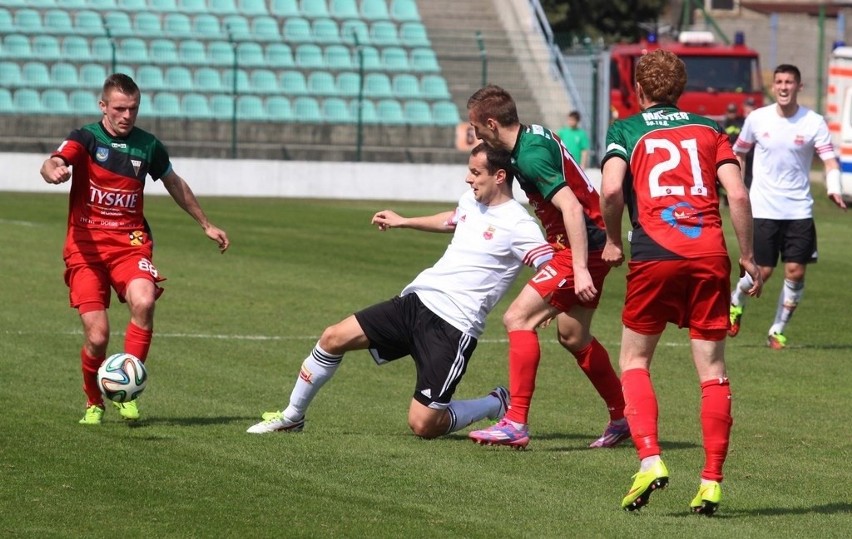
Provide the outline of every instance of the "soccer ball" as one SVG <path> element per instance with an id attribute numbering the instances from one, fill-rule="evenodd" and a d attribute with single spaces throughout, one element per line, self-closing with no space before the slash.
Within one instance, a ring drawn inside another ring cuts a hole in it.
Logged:
<path id="1" fill-rule="evenodd" d="M 145 366 L 137 357 L 126 353 L 118 353 L 107 358 L 100 367 L 97 374 L 97 384 L 102 394 L 110 400 L 118 402 L 128 402 L 137 398 L 146 387 L 148 376 Z"/>

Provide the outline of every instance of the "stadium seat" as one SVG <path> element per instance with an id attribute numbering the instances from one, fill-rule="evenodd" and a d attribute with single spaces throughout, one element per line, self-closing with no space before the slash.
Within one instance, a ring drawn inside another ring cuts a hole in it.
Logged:
<path id="1" fill-rule="evenodd" d="M 91 10 L 84 10 L 77 12 L 74 18 L 74 33 L 81 35 L 105 35 L 105 32 L 102 19 L 99 13 Z"/>
<path id="2" fill-rule="evenodd" d="M 355 68 L 349 48 L 341 45 L 330 45 L 325 48 L 325 62 L 328 68 L 334 70 L 346 70 Z"/>
<path id="3" fill-rule="evenodd" d="M 384 70 L 380 54 L 377 48 L 370 46 L 362 46 L 353 53 L 353 62 L 356 67 L 363 61 L 363 66 L 365 70 Z"/>
<path id="4" fill-rule="evenodd" d="M 390 15 L 385 0 L 361 0 L 360 11 L 362 18 L 369 20 L 386 20 L 390 18 Z"/>
<path id="5" fill-rule="evenodd" d="M 411 50 L 411 66 L 415 71 L 426 72 L 439 72 L 440 68 L 434 51 L 430 48 L 416 48 Z"/>
<path id="6" fill-rule="evenodd" d="M 329 18 L 318 18 L 313 20 L 311 26 L 313 39 L 318 43 L 323 44 L 335 44 L 340 43 L 341 39 L 338 25 L 335 21 Z"/>
<path id="7" fill-rule="evenodd" d="M 340 35 L 343 42 L 350 45 L 370 45 L 369 26 L 363 20 L 357 19 L 348 19 L 343 21 L 340 27 Z"/>
<path id="8" fill-rule="evenodd" d="M 272 43 L 265 46 L 265 60 L 270 68 L 294 67 L 295 63 L 291 49 L 287 44 L 281 43 Z"/>
<path id="9" fill-rule="evenodd" d="M 275 73 L 268 69 L 254 69 L 249 76 L 249 82 L 251 91 L 261 94 L 272 94 L 279 93 L 279 89 L 277 77 Z"/>
<path id="10" fill-rule="evenodd" d="M 428 37 L 425 26 L 421 23 L 417 22 L 405 22 L 400 25 L 399 32 L 401 43 L 405 46 L 410 48 L 423 47 L 431 47 L 431 43 Z"/>
<path id="11" fill-rule="evenodd" d="M 433 123 L 430 106 L 425 101 L 419 100 L 409 100 L 404 103 L 403 108 L 406 123 L 412 125 L 429 125 Z"/>
<path id="12" fill-rule="evenodd" d="M 152 62 L 159 64 L 176 64 L 180 62 L 179 54 L 175 42 L 169 39 L 163 38 L 151 40 L 149 47 L 149 55 Z"/>
<path id="13" fill-rule="evenodd" d="M 18 63 L 13 61 L 4 61 L 0 63 L 0 87 L 7 88 L 14 88 L 22 85 L 23 81 L 22 76 L 21 69 Z"/>
<path id="14" fill-rule="evenodd" d="M 118 59 L 123 62 L 143 64 L 148 62 L 148 52 L 146 42 L 139 38 L 125 38 L 120 42 L 117 53 Z"/>
<path id="15" fill-rule="evenodd" d="M 237 5 L 238 11 L 244 15 L 251 16 L 268 15 L 268 13 L 265 0 L 238 0 Z"/>
<path id="16" fill-rule="evenodd" d="M 416 76 L 407 73 L 405 74 L 398 74 L 393 76 L 392 83 L 393 92 L 396 97 L 404 99 L 421 98 L 420 82 Z"/>
<path id="17" fill-rule="evenodd" d="M 312 44 L 302 44 L 297 47 L 295 61 L 296 59 L 296 65 L 302 68 L 307 69 L 323 68 L 325 67 L 322 49 L 318 45 Z"/>
<path id="18" fill-rule="evenodd" d="M 116 6 L 116 0 L 88 0 L 88 5 L 92 8 L 101 11 L 115 10 Z"/>
<path id="19" fill-rule="evenodd" d="M 164 73 L 164 81 L 167 88 L 172 91 L 191 91 L 194 89 L 193 84 L 193 79 L 191 71 L 187 68 L 183 66 L 169 66 Z"/>
<path id="20" fill-rule="evenodd" d="M 46 114 L 69 115 L 73 113 L 68 100 L 68 97 L 65 91 L 57 88 L 51 88 L 43 91 L 41 95 L 41 104 Z"/>
<path id="21" fill-rule="evenodd" d="M 178 50 L 180 61 L 185 65 L 203 65 L 208 63 L 206 48 L 203 42 L 196 40 L 184 40 L 179 43 Z"/>
<path id="22" fill-rule="evenodd" d="M 0 34 L 8 34 L 16 32 L 16 29 L 13 17 L 7 8 L 0 7 Z"/>
<path id="23" fill-rule="evenodd" d="M 290 17 L 284 21 L 282 32 L 283 39 L 289 43 L 299 44 L 300 43 L 309 43 L 313 42 L 313 36 L 310 24 L 307 19 L 299 17 Z"/>
<path id="24" fill-rule="evenodd" d="M 182 115 L 188 118 L 197 119 L 209 119 L 214 117 L 206 95 L 195 93 L 187 93 L 182 96 L 181 101 L 181 107 Z"/>
<path id="25" fill-rule="evenodd" d="M 177 8 L 180 12 L 187 13 L 203 13 L 207 11 L 207 0 L 177 0 Z"/>
<path id="26" fill-rule="evenodd" d="M 293 114 L 290 101 L 287 97 L 281 96 L 271 96 L 265 99 L 265 107 L 267 118 L 272 121 L 278 121 L 287 122 L 293 120 Z"/>
<path id="27" fill-rule="evenodd" d="M 326 4 L 326 0 L 300 0 L 300 9 L 303 16 L 310 18 L 330 17 L 330 14 Z"/>
<path id="28" fill-rule="evenodd" d="M 109 62 L 113 53 L 113 48 L 114 46 L 117 54 L 118 44 L 114 43 L 114 41 L 106 37 L 95 37 L 91 39 L 91 56 L 93 61 Z"/>
<path id="29" fill-rule="evenodd" d="M 43 32 L 42 22 L 40 12 L 34 9 L 24 8 L 26 9 L 20 9 L 15 12 L 14 19 L 15 25 L 18 32 L 30 35 L 38 34 Z"/>
<path id="30" fill-rule="evenodd" d="M 335 79 L 333 75 L 326 71 L 312 71 L 307 78 L 307 82 L 308 94 L 316 96 L 333 96 L 337 94 L 337 87 Z"/>
<path id="31" fill-rule="evenodd" d="M 446 80 L 441 75 L 424 75 L 421 80 L 421 93 L 425 99 L 434 100 L 446 100 L 450 99 L 451 95 L 447 86 Z"/>
<path id="32" fill-rule="evenodd" d="M 131 36 L 135 34 L 129 15 L 122 11 L 110 11 L 103 14 L 104 20 L 104 27 L 108 30 L 110 35 L 114 37 L 118 37 Z"/>
<path id="33" fill-rule="evenodd" d="M 181 116 L 181 108 L 180 101 L 176 93 L 168 92 L 164 92 L 163 91 L 155 93 L 152 101 L 153 109 L 152 111 L 155 116 L 168 118 Z"/>
<path id="34" fill-rule="evenodd" d="M 376 113 L 380 123 L 391 125 L 400 125 L 406 123 L 402 107 L 399 101 L 395 99 L 381 99 L 376 106 Z"/>
<path id="35" fill-rule="evenodd" d="M 237 118 L 244 120 L 265 120 L 266 116 L 264 104 L 261 97 L 253 95 L 241 95 L 237 97 Z"/>
<path id="36" fill-rule="evenodd" d="M 244 16 L 236 14 L 226 15 L 223 21 L 223 27 L 232 40 L 252 40 L 252 36 L 250 26 L 248 21 Z"/>
<path id="37" fill-rule="evenodd" d="M 454 103 L 450 101 L 438 101 L 432 105 L 432 112 L 433 122 L 438 125 L 455 125 L 461 122 L 458 109 Z"/>
<path id="38" fill-rule="evenodd" d="M 143 12 L 149 9 L 147 0 L 117 0 L 117 7 L 125 11 L 138 13 Z"/>
<path id="39" fill-rule="evenodd" d="M 13 102 L 16 113 L 34 113 L 38 114 L 44 112 L 41 102 L 40 95 L 38 91 L 31 88 L 20 88 L 15 90 L 13 96 Z"/>
<path id="40" fill-rule="evenodd" d="M 307 95 L 308 93 L 306 78 L 302 72 L 291 70 L 281 72 L 280 77 L 279 86 L 282 93 L 292 96 Z"/>
<path id="41" fill-rule="evenodd" d="M 194 75 L 194 86 L 197 91 L 207 93 L 216 93 L 230 90 L 223 86 L 220 73 L 217 69 L 209 67 L 202 67 L 195 70 Z"/>
<path id="42" fill-rule="evenodd" d="M 62 62 L 56 62 L 50 68 L 50 78 L 53 85 L 59 88 L 68 89 L 77 88 L 79 85 L 78 74 L 76 66 L 70 63 Z"/>
<path id="43" fill-rule="evenodd" d="M 0 114 L 10 114 L 15 112 L 15 109 L 13 101 L 12 94 L 8 89 L 4 88 L 0 88 Z"/>
<path id="44" fill-rule="evenodd" d="M 55 34 L 61 34 L 65 35 L 73 32 L 73 24 L 70 13 L 67 9 L 53 9 L 45 12 L 43 23 L 44 31 Z M 3 30 L 2 15 L 0 15 L 0 32 L 10 32 L 15 30 Z"/>
<path id="45" fill-rule="evenodd" d="M 249 92 L 251 89 L 247 72 L 243 69 L 236 69 L 236 89 L 237 93 Z M 223 72 L 222 80 L 224 87 L 232 91 L 234 82 L 234 70 L 230 69 Z"/>
<path id="46" fill-rule="evenodd" d="M 235 1 L 233 0 L 207 0 L 207 9 L 214 14 L 229 15 L 237 14 L 238 12 Z"/>
<path id="47" fill-rule="evenodd" d="M 350 103 L 351 113 L 353 121 L 358 121 L 359 111 L 360 113 L 360 121 L 365 124 L 375 124 L 379 123 L 378 115 L 375 104 L 372 100 L 366 99 L 359 102 L 357 99 L 353 99 Z"/>
<path id="48" fill-rule="evenodd" d="M 295 17 L 301 16 L 301 11 L 298 4 L 298 0 L 270 0 L 270 10 L 271 14 L 280 18 Z"/>
<path id="49" fill-rule="evenodd" d="M 264 66 L 265 62 L 263 46 L 256 42 L 252 42 L 242 42 L 237 45 L 237 59 L 239 67 L 257 67 Z"/>
<path id="50" fill-rule="evenodd" d="M 117 64 L 114 71 L 116 73 L 121 73 L 126 75 L 135 80 L 136 76 L 135 75 L 135 69 L 131 66 L 127 64 Z"/>
<path id="51" fill-rule="evenodd" d="M 219 17 L 208 13 L 196 14 L 192 20 L 192 30 L 197 39 L 204 39 L 208 40 L 215 39 L 224 39 L 227 37 L 221 26 Z"/>
<path id="52" fill-rule="evenodd" d="M 292 103 L 293 115 L 295 120 L 303 122 L 322 122 L 322 113 L 318 101 L 312 97 L 303 97 L 305 96 L 296 98 Z"/>
<path id="53" fill-rule="evenodd" d="M 107 76 L 106 68 L 100 64 L 88 63 L 82 65 L 79 69 L 79 77 L 81 86 L 99 91 L 102 87 Z"/>
<path id="54" fill-rule="evenodd" d="M 165 13 L 174 12 L 178 11 L 176 0 L 148 0 L 150 8 L 156 11 Z"/>
<path id="55" fill-rule="evenodd" d="M 84 115 L 95 114 L 98 110 L 98 97 L 96 93 L 88 90 L 73 90 L 69 96 L 69 106 L 75 115 Z"/>
<path id="56" fill-rule="evenodd" d="M 143 36 L 148 39 L 160 37 L 164 34 L 163 33 L 160 17 L 158 14 L 151 12 L 144 11 L 135 14 L 133 18 L 133 27 L 136 35 Z"/>
<path id="57" fill-rule="evenodd" d="M 361 16 L 358 7 L 357 0 L 330 0 L 329 7 L 330 15 L 338 19 L 360 19 Z"/>
<path id="58" fill-rule="evenodd" d="M 382 49 L 382 64 L 387 71 L 394 72 L 407 71 L 411 69 L 408 54 L 405 49 L 398 47 L 386 47 Z"/>
<path id="59" fill-rule="evenodd" d="M 337 75 L 336 82 L 338 95 L 346 97 L 357 97 L 360 90 L 360 74 L 353 72 L 342 72 Z"/>
<path id="60" fill-rule="evenodd" d="M 2 53 L 4 58 L 11 59 L 27 59 L 33 56 L 29 37 L 21 34 L 10 34 L 3 37 Z"/>
<path id="61" fill-rule="evenodd" d="M 173 12 L 164 14 L 163 23 L 163 32 L 166 38 L 183 38 L 192 37 L 193 35 L 191 20 L 187 14 L 176 12 Z"/>
<path id="62" fill-rule="evenodd" d="M 370 41 L 373 45 L 380 46 L 398 46 L 400 43 L 396 26 L 392 21 L 380 20 L 378 21 L 374 21 L 370 26 Z"/>
<path id="63" fill-rule="evenodd" d="M 88 41 L 85 37 L 74 35 L 63 37 L 61 48 L 62 57 L 67 60 L 79 63 L 88 62 L 91 58 L 91 53 Z"/>
<path id="64" fill-rule="evenodd" d="M 224 119 L 231 118 L 234 112 L 233 109 L 234 99 L 232 96 L 223 94 L 215 94 L 210 97 L 209 102 L 211 112 L 213 117 L 219 119 Z"/>
<path id="65" fill-rule="evenodd" d="M 380 72 L 373 72 L 366 74 L 364 84 L 364 96 L 374 99 L 380 98 L 393 97 L 394 94 L 390 80 L 387 74 Z"/>
<path id="66" fill-rule="evenodd" d="M 136 81 L 140 88 L 146 91 L 158 91 L 166 88 L 162 71 L 160 67 L 155 65 L 143 65 L 138 68 Z"/>
<path id="67" fill-rule="evenodd" d="M 34 88 L 39 88 L 51 86 L 51 79 L 49 70 L 47 65 L 39 61 L 29 61 L 22 66 L 21 71 L 23 85 Z"/>
<path id="68" fill-rule="evenodd" d="M 207 53 L 209 64 L 217 66 L 232 66 L 234 58 L 234 47 L 231 43 L 224 41 L 213 41 L 208 43 L 207 48 Z"/>
<path id="69" fill-rule="evenodd" d="M 321 107 L 322 118 L 327 123 L 352 123 L 354 120 L 351 114 L 351 110 L 347 102 L 340 98 L 334 97 L 330 97 L 323 100 Z"/>
<path id="70" fill-rule="evenodd" d="M 253 18 L 251 24 L 251 28 L 253 40 L 260 41 L 281 41 L 281 35 L 279 31 L 278 22 L 273 17 L 266 15 L 258 15 Z"/>
<path id="71" fill-rule="evenodd" d="M 415 0 L 390 0 L 390 14 L 392 18 L 398 21 L 420 21 L 421 19 Z"/>
<path id="72" fill-rule="evenodd" d="M 31 50 L 34 57 L 44 61 L 57 60 L 61 58 L 62 56 L 58 39 L 54 36 L 45 34 L 33 36 L 31 43 Z"/>

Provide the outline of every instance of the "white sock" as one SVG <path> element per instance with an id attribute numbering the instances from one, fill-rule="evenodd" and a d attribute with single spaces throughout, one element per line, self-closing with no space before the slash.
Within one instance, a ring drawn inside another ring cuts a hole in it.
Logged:
<path id="1" fill-rule="evenodd" d="M 775 320 L 769 331 L 770 335 L 776 333 L 783 333 L 785 327 L 791 318 L 803 295 L 804 281 L 800 282 L 792 281 L 785 279 L 784 284 L 780 293 L 776 310 Z"/>
<path id="2" fill-rule="evenodd" d="M 739 279 L 736 286 L 731 294 L 731 304 L 735 306 L 740 306 L 744 305 L 748 297 L 747 292 L 750 290 L 754 283 L 752 278 L 747 272 L 743 277 Z"/>
<path id="3" fill-rule="evenodd" d="M 294 387 L 291 393 L 289 405 L 282 413 L 289 420 L 294 421 L 303 417 L 307 408 L 320 389 L 334 374 L 339 366 L 343 356 L 330 354 L 322 349 L 317 342 L 311 353 L 303 362 Z"/>
<path id="4" fill-rule="evenodd" d="M 661 460 L 660 455 L 654 455 L 642 459 L 640 463 L 640 472 L 645 472 L 651 469 L 655 464 Z"/>
<path id="5" fill-rule="evenodd" d="M 468 400 L 452 400 L 447 408 L 451 418 L 451 423 L 447 431 L 448 434 L 464 428 L 473 423 L 487 417 L 496 417 L 499 412 L 501 404 L 500 399 L 490 394 L 481 398 Z"/>

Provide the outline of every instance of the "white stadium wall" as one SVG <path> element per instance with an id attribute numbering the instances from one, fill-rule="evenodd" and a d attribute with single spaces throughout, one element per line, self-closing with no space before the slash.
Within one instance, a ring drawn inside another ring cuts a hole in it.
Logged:
<path id="1" fill-rule="evenodd" d="M 421 201 L 455 202 L 468 187 L 464 180 L 468 169 L 462 165 L 396 164 L 384 163 L 316 162 L 174 158 L 172 162 L 176 172 L 186 179 L 198 196 L 229 196 Z M 0 175 L 0 191 L 55 192 L 68 189 L 65 185 L 57 186 L 46 184 L 37 172 L 47 155 L 35 154 L 8 153 L 0 155 L 3 171 Z M 149 182 L 145 192 L 150 195 L 167 194 L 161 182 Z M 591 168 L 587 173 L 595 184 L 599 186 L 600 172 Z M 526 201 L 516 184 L 516 198 Z"/>

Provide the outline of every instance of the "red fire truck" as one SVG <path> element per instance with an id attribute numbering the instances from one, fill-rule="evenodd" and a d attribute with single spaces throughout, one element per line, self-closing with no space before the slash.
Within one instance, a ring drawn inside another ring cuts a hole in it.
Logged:
<path id="1" fill-rule="evenodd" d="M 611 48 L 610 77 L 611 109 L 615 117 L 625 117 L 639 112 L 635 90 L 634 69 L 639 57 L 649 51 L 661 48 L 674 52 L 685 62 L 688 76 L 686 88 L 678 103 L 679 108 L 719 120 L 723 118 L 728 104 L 736 103 L 741 114 L 743 101 L 752 97 L 756 108 L 763 105 L 762 83 L 758 53 L 745 45 L 742 34 L 738 33 L 733 45 L 716 44 L 711 31 L 681 31 L 677 41 L 659 43 L 653 36 L 638 44 L 618 44 Z"/>

